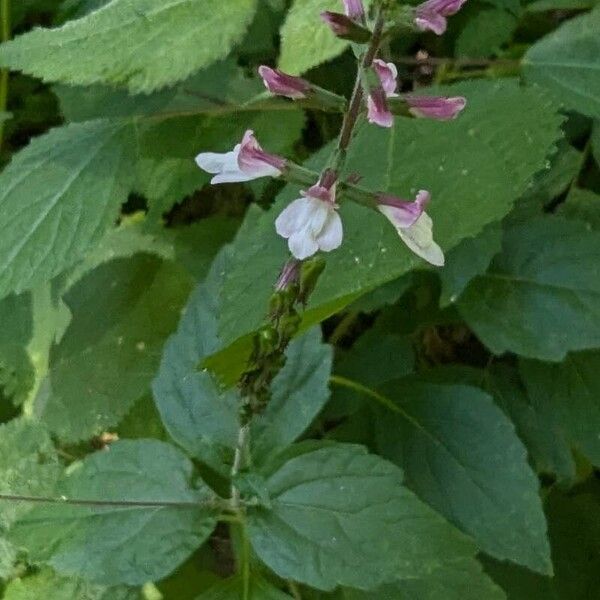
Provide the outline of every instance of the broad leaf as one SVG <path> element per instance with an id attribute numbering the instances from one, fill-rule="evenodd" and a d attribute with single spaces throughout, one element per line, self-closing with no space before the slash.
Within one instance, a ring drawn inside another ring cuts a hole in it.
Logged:
<path id="1" fill-rule="evenodd" d="M 83 85 L 98 83 L 125 85 L 133 92 L 148 92 L 180 81 L 194 72 L 226 56 L 236 42 L 241 40 L 254 14 L 256 4 L 255 0 L 113 0 L 102 8 L 56 29 L 35 29 L 0 47 L 0 64 L 49 81 Z"/>
<path id="2" fill-rule="evenodd" d="M 34 140 L 26 149 L 17 154 L 0 176 L 0 227 L 3 233 L 0 243 L 0 298 L 11 292 L 20 292 L 47 281 L 82 258 L 116 220 L 121 202 L 125 202 L 130 185 L 128 172 L 131 168 L 132 146 L 126 141 L 132 136 L 128 126 L 120 122 L 94 121 L 60 128 Z"/>
<path id="3" fill-rule="evenodd" d="M 598 374 L 600 367 L 600 351 L 570 353 L 563 362 L 557 365 L 538 361 L 522 361 L 521 370 L 532 402 L 538 405 L 545 405 L 553 414 L 554 420 L 562 434 L 566 438 L 582 453 L 588 457 L 595 465 L 600 465 L 600 381 Z"/>
<path id="4" fill-rule="evenodd" d="M 532 46 L 523 59 L 523 63 L 525 75 L 529 80 L 543 85 L 556 94 L 569 107 L 592 117 L 600 117 L 600 40 L 598 33 L 600 26 L 600 7 L 587 14 L 573 18 Z"/>
<path id="5" fill-rule="evenodd" d="M 489 272 L 473 280 L 458 302 L 459 310 L 469 325 L 492 352 L 498 355 L 510 350 L 526 357 L 559 361 L 570 351 L 600 346 L 600 270 L 591 267 L 600 261 L 600 233 L 590 231 L 583 223 L 547 216 L 512 227 L 505 232 L 502 253 L 495 259 Z"/>
<path id="6" fill-rule="evenodd" d="M 363 174 L 363 187 L 384 190 L 406 197 L 413 195 L 418 188 L 426 187 L 432 191 L 433 199 L 428 210 L 434 220 L 436 238 L 447 251 L 463 239 L 478 234 L 486 224 L 502 218 L 510 209 L 514 200 L 523 192 L 529 178 L 539 169 L 558 134 L 561 119 L 538 91 L 521 89 L 512 81 L 500 82 L 475 82 L 450 88 L 451 93 L 461 93 L 468 97 L 470 104 L 462 117 L 451 123 L 398 119 L 391 131 L 366 125 L 359 133 L 350 153 L 348 171 Z M 344 246 L 328 256 L 326 269 L 309 304 L 305 325 L 319 321 L 340 309 L 357 297 L 423 263 L 411 254 L 385 219 L 374 211 L 346 202 L 340 207 L 345 230 Z M 298 195 L 297 188 L 287 187 L 273 209 L 263 214 L 256 210 L 250 211 L 234 245 L 234 262 L 226 278 L 224 297 L 227 301 L 219 324 L 224 343 L 228 344 L 258 327 L 263 320 L 268 299 L 274 281 L 288 254 L 286 243 L 275 235 L 273 222 L 284 205 Z M 308 163 L 316 169 L 321 168 L 327 157 L 328 147 Z"/>
<path id="7" fill-rule="evenodd" d="M 49 569 L 45 569 L 35 575 L 11 581 L 4 592 L 3 600 L 64 600 L 136 600 L 140 598 L 138 590 L 123 586 L 113 587 L 106 587 L 90 583 L 80 579 L 69 578 L 58 575 Z"/>
<path id="8" fill-rule="evenodd" d="M 248 509 L 248 524 L 251 542 L 258 557 L 281 577 L 293 579 L 319 589 L 330 590 L 339 585 L 368 589 L 401 577 L 418 577 L 470 557 L 474 551 L 472 543 L 420 501 L 402 485 L 402 473 L 397 467 L 375 456 L 369 455 L 360 446 L 332 445 L 293 456 L 268 476 L 266 483 L 271 506 Z"/>
<path id="9" fill-rule="evenodd" d="M 506 10 L 488 8 L 478 12 L 469 19 L 458 35 L 455 46 L 455 54 L 459 57 L 486 57 L 498 54 L 502 46 L 509 43 L 518 24 L 517 18 Z"/>
<path id="10" fill-rule="evenodd" d="M 138 400 L 150 391 L 151 378 L 159 364 L 163 344 L 175 328 L 191 286 L 189 276 L 174 264 L 145 254 L 138 254 L 130 259 L 118 259 L 100 266 L 81 279 L 65 296 L 65 301 L 73 315 L 73 320 L 59 344 L 51 350 L 47 379 L 35 403 L 34 412 L 61 440 L 71 443 L 90 438 L 116 426 Z"/>
<path id="11" fill-rule="evenodd" d="M 59 482 L 58 493 L 68 499 L 106 502 L 104 506 L 69 504 L 38 505 L 12 528 L 11 539 L 16 545 L 26 548 L 33 562 L 48 564 L 61 574 L 79 576 L 94 582 L 109 585 L 118 583 L 137 585 L 163 578 L 173 570 L 204 542 L 214 528 L 216 520 L 211 504 L 213 495 L 204 483 L 193 477 L 192 463 L 177 449 L 159 441 L 141 440 L 116 442 L 108 452 L 99 452 L 88 457 Z M 133 504 L 123 506 L 121 502 Z"/>
<path id="12" fill-rule="evenodd" d="M 490 397 L 477 389 L 464 386 L 438 385 L 396 381 L 380 387 L 384 396 L 394 401 L 397 410 L 391 413 L 388 408 L 382 408 L 376 421 L 378 447 L 384 456 L 400 465 L 405 471 L 407 485 L 420 497 L 475 539 L 482 550 L 493 556 L 523 564 L 534 570 L 546 573 L 552 569 L 537 478 L 528 465 L 525 449 L 515 433 L 512 424 L 493 403 Z"/>

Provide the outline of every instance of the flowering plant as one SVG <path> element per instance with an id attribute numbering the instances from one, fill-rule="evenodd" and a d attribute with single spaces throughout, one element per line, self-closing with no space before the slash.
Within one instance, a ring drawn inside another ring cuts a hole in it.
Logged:
<path id="1" fill-rule="evenodd" d="M 471 0 L 427 0 L 419 4 L 388 0 L 70 0 L 0 0 L 0 592 L 1 600 L 407 600 L 588 599 L 597 585 L 600 444 L 599 385 L 600 340 L 598 104 L 599 8 L 570 10 L 551 1 L 519 4 Z"/>

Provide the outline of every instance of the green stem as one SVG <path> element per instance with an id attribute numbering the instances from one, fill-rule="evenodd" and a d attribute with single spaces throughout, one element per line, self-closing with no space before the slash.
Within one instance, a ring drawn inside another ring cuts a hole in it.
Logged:
<path id="1" fill-rule="evenodd" d="M 0 17 L 1 21 L 0 36 L 0 41 L 3 43 L 9 40 L 11 36 L 10 5 L 10 0 L 0 0 Z M 5 68 L 0 71 L 0 113 L 6 112 L 8 99 L 9 70 Z M 2 146 L 4 131 L 4 120 L 0 117 L 0 150 Z"/>

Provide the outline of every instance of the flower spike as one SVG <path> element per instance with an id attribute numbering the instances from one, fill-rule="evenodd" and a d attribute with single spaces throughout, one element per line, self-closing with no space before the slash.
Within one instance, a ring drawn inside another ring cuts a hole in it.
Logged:
<path id="1" fill-rule="evenodd" d="M 433 239 L 432 227 L 433 223 L 430 217 L 424 210 L 430 199 L 430 193 L 425 190 L 419 190 L 414 203 L 386 195 L 380 195 L 378 209 L 394 226 L 403 242 L 416 254 L 434 266 L 443 266 L 445 261 L 443 252 Z"/>
<path id="2" fill-rule="evenodd" d="M 320 250 L 326 252 L 332 251 L 341 245 L 343 237 L 343 229 L 341 219 L 337 211 L 337 205 L 335 201 L 336 187 L 335 183 L 329 188 L 323 186 L 321 180 L 307 191 L 301 191 L 301 197 L 290 203 L 278 216 L 275 223 L 277 233 L 288 241 L 288 246 L 293 256 L 299 260 L 303 260 L 311 256 Z"/>
<path id="3" fill-rule="evenodd" d="M 244 182 L 267 176 L 274 177 L 280 176 L 288 163 L 284 158 L 265 152 L 261 147 L 256 139 L 252 130 L 246 130 L 242 142 L 231 151 L 226 153 L 217 153 L 207 152 L 198 154 L 196 158 L 197 165 L 205 171 L 215 175 L 210 182 L 214 185 L 222 183 L 239 182 Z"/>

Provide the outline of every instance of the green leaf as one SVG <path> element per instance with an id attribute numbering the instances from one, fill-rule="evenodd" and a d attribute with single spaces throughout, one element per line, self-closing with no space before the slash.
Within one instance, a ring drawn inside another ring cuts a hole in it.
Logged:
<path id="1" fill-rule="evenodd" d="M 252 445 L 255 456 L 263 456 L 291 443 L 305 431 L 329 398 L 329 380 L 332 364 L 332 347 L 322 343 L 321 328 L 315 328 L 293 341 L 286 353 L 286 364 L 272 383 L 272 396 L 264 412 L 254 419 L 252 433 Z"/>
<path id="2" fill-rule="evenodd" d="M 506 590 L 509 600 L 587 600 L 594 597 L 600 584 L 600 526 L 600 492 L 596 481 L 576 491 L 562 492 L 555 488 L 549 496 L 546 506 L 555 570 L 554 578 L 544 578 L 525 570 L 492 561 L 485 561 L 486 571 Z"/>
<path id="3" fill-rule="evenodd" d="M 325 23 L 321 20 L 319 14 L 325 11 L 341 12 L 342 4 L 337 0 L 295 0 L 290 9 L 281 30 L 281 49 L 278 66 L 284 71 L 291 74 L 300 74 L 318 65 L 339 55 L 348 47 L 349 43 L 336 37 Z M 370 1 L 364 3 L 369 5 Z"/>
<path id="4" fill-rule="evenodd" d="M 496 354 L 512 351 L 525 357 L 559 361 L 571 350 L 592 348 L 600 345 L 600 272 L 595 267 L 600 259 L 600 234 L 589 230 L 583 223 L 545 216 L 513 227 L 505 232 L 502 253 L 494 260 L 490 272 L 473 280 L 458 302 L 459 310 L 469 325 L 490 350 Z"/>
<path id="5" fill-rule="evenodd" d="M 397 410 L 381 409 L 376 420 L 377 444 L 381 453 L 401 466 L 405 471 L 407 485 L 421 498 L 476 540 L 482 550 L 495 557 L 511 560 L 543 573 L 551 572 L 550 555 L 537 478 L 527 463 L 526 452 L 511 423 L 486 394 L 472 387 L 396 381 L 380 387 L 382 395 L 394 401 Z"/>
<path id="6" fill-rule="evenodd" d="M 525 9 L 528 12 L 540 12 L 560 10 L 583 10 L 594 7 L 597 3 L 597 0 L 538 0 L 526 4 Z"/>
<path id="7" fill-rule="evenodd" d="M 13 573 L 15 560 L 16 562 L 17 554 L 16 549 L 4 538 L 0 537 L 0 579 L 9 579 Z"/>
<path id="8" fill-rule="evenodd" d="M 500 252 L 502 240 L 502 228 L 500 223 L 492 223 L 474 238 L 465 238 L 447 254 L 445 267 L 439 273 L 442 284 L 442 289 L 439 304 L 443 307 L 455 302 L 473 278 L 484 273 L 495 255 Z"/>
<path id="9" fill-rule="evenodd" d="M 226 56 L 236 42 L 240 41 L 253 17 L 256 6 L 255 0 L 118 0 L 113 0 L 104 7 L 56 29 L 36 29 L 0 46 L 0 64 L 49 81 L 83 85 L 102 83 L 126 86 L 133 92 L 147 92 L 173 84 L 187 77 L 194 72 Z"/>
<path id="10" fill-rule="evenodd" d="M 248 509 L 248 528 L 252 545 L 259 558 L 281 577 L 293 579 L 319 589 L 330 590 L 339 585 L 368 589 L 398 578 L 417 577 L 470 557 L 474 551 L 472 543 L 402 486 L 402 472 L 392 464 L 368 453 L 359 446 L 333 445 L 294 456 L 268 475 L 267 486 L 271 499 L 271 509 L 257 507 Z"/>
<path id="11" fill-rule="evenodd" d="M 68 125 L 36 139 L 24 150 L 17 154 L 0 176 L 0 227 L 4 233 L 0 242 L 0 298 L 11 292 L 18 293 L 47 281 L 82 258 L 114 222 L 118 214 L 120 203 L 126 201 L 133 149 L 127 141 L 131 135 L 129 127 L 121 122 L 95 121 L 89 123 Z"/>
<path id="12" fill-rule="evenodd" d="M 588 13 L 570 20 L 532 46 L 523 59 L 524 74 L 527 78 L 548 88 L 568 107 L 592 117 L 600 117 L 600 39 L 597 34 L 600 26 L 600 7 Z"/>
<path id="13" fill-rule="evenodd" d="M 503 364 L 496 364 L 485 373 L 486 389 L 493 394 L 497 403 L 514 423 L 518 434 L 526 446 L 532 463 L 537 472 L 556 476 L 560 482 L 571 483 L 575 477 L 575 466 L 569 443 L 553 409 L 544 397 L 528 395 L 516 369 Z"/>
<path id="14" fill-rule="evenodd" d="M 517 17 L 505 10 L 489 8 L 478 12 L 467 21 L 456 40 L 455 53 L 457 57 L 485 57 L 492 56 L 498 53 L 502 46 L 509 43 L 518 24 Z"/>
<path id="15" fill-rule="evenodd" d="M 213 586 L 204 593 L 198 596 L 196 600 L 291 600 L 290 596 L 282 592 L 258 575 L 253 575 L 250 580 L 247 594 L 244 593 L 244 582 L 242 576 L 235 576 L 229 579 L 223 581 Z"/>
<path id="16" fill-rule="evenodd" d="M 229 252 L 225 248 L 216 258 L 206 279 L 198 285 L 189 300 L 177 331 L 166 344 L 158 373 L 152 386 L 155 401 L 164 424 L 173 439 L 191 454 L 224 473 L 228 471 L 227 465 L 231 462 L 238 432 L 237 407 L 238 395 L 236 391 L 223 392 L 207 370 L 199 370 L 199 365 L 204 357 L 216 351 L 220 346 L 217 330 L 217 322 L 221 300 L 222 279 L 229 263 Z"/>
<path id="17" fill-rule="evenodd" d="M 7 587 L 3 596 L 3 600 L 64 600 L 136 600 L 140 598 L 138 591 L 133 589 L 122 586 L 109 588 L 90 583 L 83 580 L 63 577 L 56 574 L 50 569 L 45 569 L 35 575 L 13 580 Z"/>
<path id="18" fill-rule="evenodd" d="M 111 446 L 110 451 L 93 454 L 70 471 L 59 484 L 57 492 L 68 499 L 89 500 L 109 502 L 139 502 L 152 504 L 137 506 L 102 506 L 67 504 L 44 505 L 36 507 L 13 527 L 10 540 L 27 550 L 33 563 L 46 563 L 61 574 L 78 576 L 97 583 L 111 585 L 118 583 L 137 585 L 163 578 L 172 571 L 206 540 L 216 524 L 214 510 L 210 506 L 212 494 L 203 482 L 193 478 L 192 463 L 179 451 L 170 445 L 154 440 L 119 441 Z"/>
<path id="19" fill-rule="evenodd" d="M 0 426 L 0 494 L 43 496 L 51 493 L 61 470 L 50 436 L 42 425 L 20 418 Z M 0 507 L 0 531 L 9 528 L 15 520 L 28 511 L 28 506 L 14 502 L 1 502 Z"/>
<path id="20" fill-rule="evenodd" d="M 463 116 L 451 123 L 398 119 L 391 131 L 367 125 L 361 129 L 349 153 L 348 171 L 363 174 L 363 187 L 383 190 L 404 197 L 412 197 L 420 187 L 431 189 L 433 199 L 428 210 L 434 221 L 435 237 L 446 251 L 465 238 L 475 236 L 489 223 L 499 220 L 511 209 L 513 201 L 523 192 L 529 179 L 544 164 L 546 156 L 558 136 L 561 120 L 543 94 L 534 89 L 523 89 L 513 81 L 474 82 L 445 89 L 451 94 L 465 94 L 470 104 Z M 343 247 L 327 256 L 327 266 L 311 299 L 305 318 L 306 327 L 327 317 L 363 294 L 423 264 L 402 244 L 393 228 L 379 213 L 344 201 L 341 207 L 345 236 Z M 274 281 L 288 254 L 286 244 L 274 232 L 274 220 L 284 206 L 298 194 L 297 188 L 288 185 L 272 210 L 262 214 L 256 209 L 249 212 L 234 244 L 234 261 L 226 277 L 223 296 L 226 301 L 220 321 L 220 331 L 225 345 L 229 344 L 260 326 Z M 330 148 L 326 148 L 308 162 L 315 170 L 323 166 Z M 232 353 L 232 357 L 239 361 L 239 354 Z"/>
<path id="21" fill-rule="evenodd" d="M 600 195 L 590 190 L 577 188 L 570 189 L 570 191 L 564 203 L 559 206 L 557 213 L 561 216 L 568 219 L 575 219 L 583 222 L 596 231 L 600 231 Z"/>
<path id="22" fill-rule="evenodd" d="M 174 264 L 145 254 L 138 254 L 130 259 L 118 259 L 100 266 L 81 279 L 65 296 L 66 303 L 73 314 L 73 319 L 61 341 L 51 352 L 47 379 L 34 405 L 34 412 L 60 440 L 70 443 L 88 439 L 116 426 L 138 400 L 150 391 L 151 378 L 159 364 L 163 344 L 175 328 L 183 305 L 189 293 L 190 283 L 188 276 Z"/>
<path id="23" fill-rule="evenodd" d="M 457 563 L 419 578 L 403 580 L 397 583 L 385 586 L 373 592 L 363 592 L 356 590 L 344 590 L 342 600 L 504 600 L 506 597 L 502 590 L 483 572 L 480 565 L 475 561 L 457 561 Z"/>
<path id="24" fill-rule="evenodd" d="M 545 404 L 552 411 L 555 422 L 564 436 L 596 465 L 600 465 L 600 439 L 598 433 L 600 429 L 600 381 L 597 376 L 600 365 L 600 351 L 570 353 L 562 363 L 557 364 L 526 360 L 521 362 L 521 371 L 532 401 L 538 405 Z"/>

